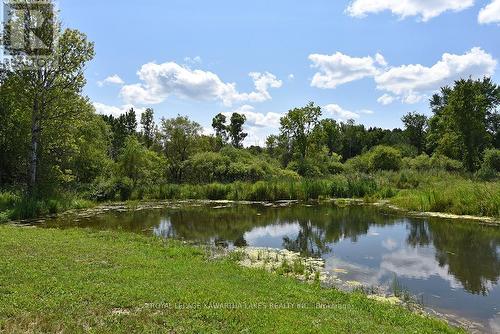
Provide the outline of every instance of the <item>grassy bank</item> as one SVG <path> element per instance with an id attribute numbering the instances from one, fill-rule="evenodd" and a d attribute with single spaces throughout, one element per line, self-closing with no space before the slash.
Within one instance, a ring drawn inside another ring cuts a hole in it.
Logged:
<path id="1" fill-rule="evenodd" d="M 343 174 L 324 179 L 274 180 L 251 183 L 246 182 L 199 184 L 161 184 L 131 189 L 115 188 L 96 193 L 92 191 L 83 192 L 77 195 L 67 195 L 46 199 L 28 199 L 18 194 L 9 192 L 0 193 L 0 222 L 15 219 L 31 218 L 72 209 L 86 208 L 94 205 L 99 201 L 152 200 L 173 200 L 196 199 L 249 201 L 312 200 L 331 198 L 361 198 L 371 202 L 387 198 L 394 204 L 404 209 L 414 211 L 450 213 L 460 215 L 471 215 L 489 217 L 500 217 L 500 181 L 482 181 L 447 172 L 421 172 L 409 170 L 397 172 L 380 172 L 372 174 Z"/>
<path id="2" fill-rule="evenodd" d="M 231 332 L 288 333 L 292 332 L 359 333 L 452 333 L 456 331 L 439 321 L 418 316 L 398 307 L 371 301 L 359 294 L 348 294 L 297 282 L 291 279 L 257 270 L 244 269 L 229 260 L 208 261 L 201 250 L 173 242 L 120 232 L 95 232 L 80 230 L 65 230 L 25 229 L 3 226 L 0 231 L 0 332 L 66 332 L 70 333 L 91 332 L 107 333 L 126 332 L 169 332 L 182 333 L 205 332 Z M 203 307 L 207 303 L 255 304 L 261 303 L 261 309 L 224 308 L 218 309 Z M 304 308 L 273 308 L 269 305 L 298 305 L 308 306 Z M 328 305 L 321 309 L 317 304 Z"/>

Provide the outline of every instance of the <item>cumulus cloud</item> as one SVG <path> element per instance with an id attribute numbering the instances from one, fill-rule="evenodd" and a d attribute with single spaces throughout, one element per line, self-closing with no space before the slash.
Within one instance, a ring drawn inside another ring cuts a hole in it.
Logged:
<path id="1" fill-rule="evenodd" d="M 481 10 L 478 17 L 478 20 L 480 24 L 487 24 L 496 23 L 500 24 L 500 0 L 492 0 L 492 2 L 483 8 Z"/>
<path id="2" fill-rule="evenodd" d="M 388 105 L 394 102 L 396 98 L 394 96 L 387 94 L 385 94 L 383 95 L 377 99 L 377 102 L 383 105 Z"/>
<path id="3" fill-rule="evenodd" d="M 335 88 L 339 85 L 369 77 L 374 79 L 378 89 L 386 93 L 376 100 L 383 105 L 387 105 L 397 100 L 410 104 L 419 102 L 429 94 L 443 86 L 448 85 L 461 78 L 491 76 L 495 73 L 497 62 L 492 56 L 480 48 L 476 47 L 461 55 L 445 53 L 440 60 L 430 67 L 419 64 L 412 64 L 393 67 L 389 66 L 382 54 L 377 54 L 374 58 L 370 57 L 356 58 L 348 56 L 338 52 L 332 56 L 315 54 L 309 57 L 313 62 L 313 67 L 318 67 L 320 71 L 314 75 L 311 85 L 320 88 Z"/>
<path id="4" fill-rule="evenodd" d="M 401 18 L 405 18 L 411 16 L 416 16 L 425 22 L 433 18 L 438 16 L 447 11 L 452 11 L 456 12 L 464 10 L 474 5 L 474 0 L 433 0 L 429 1 L 417 0 L 354 0 L 349 6 L 346 11 L 350 16 L 362 18 L 368 15 L 366 14 L 375 14 L 385 11 L 389 11 Z"/>
<path id="5" fill-rule="evenodd" d="M 145 108 L 138 108 L 131 104 L 126 104 L 120 107 L 108 105 L 102 103 L 96 102 L 94 102 L 93 105 L 96 111 L 96 113 L 104 115 L 111 115 L 117 117 L 127 112 L 132 108 L 136 111 L 137 115 L 137 117 L 140 117 L 140 114 L 145 111 Z"/>
<path id="6" fill-rule="evenodd" d="M 339 120 L 345 120 L 356 119 L 360 118 L 360 113 L 367 114 L 373 114 L 373 111 L 365 109 L 361 110 L 355 112 L 347 110 L 336 104 L 328 104 L 323 107 L 323 110 L 325 110 L 327 114 Z"/>
<path id="7" fill-rule="evenodd" d="M 376 64 L 380 61 L 386 62 L 381 55 L 376 56 L 377 60 L 371 57 L 352 57 L 338 52 L 332 55 L 312 54 L 309 56 L 309 60 L 313 63 L 311 67 L 319 69 L 318 71 L 314 76 L 311 83 L 311 86 L 319 88 L 331 89 L 343 84 L 376 75 L 377 71 Z"/>
<path id="8" fill-rule="evenodd" d="M 116 74 L 110 76 L 105 79 L 101 81 L 97 81 L 99 82 L 97 83 L 99 87 L 103 87 L 104 85 L 109 84 L 123 85 L 124 83 L 124 82 L 121 77 Z"/>
<path id="9" fill-rule="evenodd" d="M 127 103 L 156 104 L 163 102 L 170 95 L 202 101 L 219 101 L 226 105 L 230 106 L 234 103 L 251 102 L 259 102 L 270 100 L 271 96 L 268 90 L 271 88 L 278 88 L 282 86 L 282 81 L 277 79 L 276 76 L 268 72 L 263 73 L 253 72 L 249 74 L 253 81 L 255 86 L 255 91 L 248 93 L 241 93 L 237 91 L 235 83 L 228 83 L 224 82 L 214 73 L 208 71 L 198 70 L 193 70 L 187 67 L 179 65 L 173 62 L 169 62 L 161 64 L 151 63 L 143 65 L 137 74 L 142 82 L 135 84 L 122 87 L 121 95 Z"/>
<path id="10" fill-rule="evenodd" d="M 447 85 L 460 78 L 490 76 L 494 74 L 497 62 L 490 54 L 479 48 L 474 48 L 462 55 L 458 55 L 446 53 L 442 56 L 441 60 L 429 67 L 418 64 L 405 65 L 391 68 L 375 76 L 375 80 L 378 89 L 391 93 L 402 98 L 404 103 L 414 103 L 420 101 L 425 95 L 425 93 L 436 91 L 441 87 Z M 380 101 L 388 102 L 389 98 L 386 97 Z"/>
<path id="11" fill-rule="evenodd" d="M 280 120 L 284 115 L 280 113 L 270 112 L 265 114 L 253 111 L 256 109 L 252 106 L 248 105 L 244 105 L 231 112 L 223 113 L 226 117 L 230 118 L 232 113 L 234 112 L 245 115 L 247 120 L 246 119 L 246 124 L 250 126 L 263 127 L 280 128 Z"/>

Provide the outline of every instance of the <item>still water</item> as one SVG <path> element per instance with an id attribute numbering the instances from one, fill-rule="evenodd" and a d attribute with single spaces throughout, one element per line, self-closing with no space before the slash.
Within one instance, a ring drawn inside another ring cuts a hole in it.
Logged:
<path id="1" fill-rule="evenodd" d="M 306 256 L 322 257 L 326 262 L 326 269 L 333 271 L 342 280 L 360 282 L 367 286 L 390 287 L 396 278 L 400 285 L 424 302 L 425 306 L 439 312 L 475 322 L 479 331 L 500 333 L 500 228 L 481 225 L 475 222 L 465 222 L 432 218 L 410 218 L 385 214 L 373 207 L 352 206 L 341 208 L 333 204 L 315 205 L 294 204 L 285 206 L 253 205 L 185 204 L 166 208 L 123 212 L 109 212 L 92 217 L 62 218 L 46 222 L 46 226 L 71 227 L 82 227 L 100 229 L 117 229 L 143 233 L 148 233 L 167 238 L 176 238 L 203 243 L 222 245 L 229 247 L 242 246 L 281 248 L 299 252 Z"/>

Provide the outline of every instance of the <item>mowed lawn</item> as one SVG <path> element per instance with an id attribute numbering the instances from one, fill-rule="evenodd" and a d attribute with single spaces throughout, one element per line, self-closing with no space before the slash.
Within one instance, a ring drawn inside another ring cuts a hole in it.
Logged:
<path id="1" fill-rule="evenodd" d="M 413 314 L 400 307 L 374 302 L 359 294 L 349 294 L 304 283 L 258 270 L 244 269 L 230 260 L 209 260 L 201 249 L 155 238 L 123 232 L 101 232 L 86 230 L 61 230 L 0 226 L 0 332 L 13 333 L 146 333 L 150 332 L 171 333 L 452 333 L 459 332 L 440 321 Z"/>

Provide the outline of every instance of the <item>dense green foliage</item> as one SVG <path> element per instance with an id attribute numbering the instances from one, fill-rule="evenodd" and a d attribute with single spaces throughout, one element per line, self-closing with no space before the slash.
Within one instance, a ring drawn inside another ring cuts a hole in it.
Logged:
<path id="1" fill-rule="evenodd" d="M 265 181 L 272 186 L 279 183 L 299 184 L 328 182 L 333 179 L 375 178 L 367 175 L 385 171 L 416 170 L 422 173 L 446 171 L 460 174 L 465 178 L 497 182 L 499 173 L 500 125 L 500 88 L 488 78 L 460 80 L 451 87 L 445 87 L 429 102 L 433 115 L 429 118 L 422 114 L 410 113 L 403 117 L 404 129 L 389 130 L 357 124 L 353 121 L 341 122 L 325 117 L 321 108 L 312 102 L 301 108 L 294 108 L 281 118 L 280 132 L 267 138 L 265 147 L 244 148 L 246 115 L 234 113 L 230 116 L 221 113 L 215 116 L 212 123 L 216 135 L 206 136 L 199 124 L 185 116 L 163 119 L 156 124 L 153 109 L 148 109 L 139 116 L 133 109 L 119 116 L 97 115 L 92 104 L 81 93 L 86 81 L 82 71 L 94 55 L 93 45 L 83 34 L 75 30 L 58 31 L 59 43 L 52 59 L 39 71 L 13 67 L 1 69 L 0 81 L 0 191 L 11 191 L 23 198 L 16 203 L 46 203 L 49 199 L 64 202 L 75 194 L 80 198 L 96 201 L 152 197 L 164 198 L 162 189 L 203 188 L 212 183 L 221 183 L 220 187 L 239 188 L 228 183 Z M 341 194 L 326 192 L 322 196 L 372 196 L 376 192 L 359 194 L 350 187 Z M 29 212 L 43 212 L 47 210 L 20 210 L 25 213 L 13 217 L 27 217 Z M 311 198 L 288 192 L 286 198 Z M 1 215 L 12 217 L 12 207 Z M 396 194 L 398 187 L 393 188 L 385 197 Z M 193 194 L 198 199 L 204 191 Z M 231 198 L 252 198 L 238 195 Z M 273 195 L 264 199 L 278 198 Z"/>
<path id="2" fill-rule="evenodd" d="M 82 230 L 68 230 L 24 229 L 0 226 L 0 260 L 2 293 L 8 298 L 0 298 L 0 332 L 59 332 L 82 333 L 90 331 L 103 333 L 159 332 L 191 333 L 195 332 L 228 333 L 250 332 L 267 333 L 308 333 L 312 331 L 319 333 L 409 333 L 453 333 L 462 331 L 448 327 L 444 322 L 414 314 L 400 307 L 372 301 L 359 293 L 348 294 L 332 289 L 324 289 L 315 284 L 302 284 L 291 279 L 258 270 L 243 269 L 231 260 L 208 260 L 203 250 L 178 243 L 122 232 L 94 232 Z"/>

